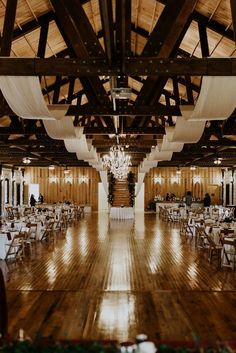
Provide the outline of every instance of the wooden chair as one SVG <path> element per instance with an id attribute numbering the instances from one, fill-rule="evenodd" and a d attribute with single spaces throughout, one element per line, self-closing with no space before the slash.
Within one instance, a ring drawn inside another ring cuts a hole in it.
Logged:
<path id="1" fill-rule="evenodd" d="M 222 263 L 222 267 L 228 267 L 232 268 L 235 272 L 236 268 L 236 239 L 223 239 L 223 248 Z M 226 262 L 227 263 L 223 263 L 223 260 L 225 256 Z M 228 249 L 226 249 L 225 245 L 227 246 L 228 244 Z"/>
<path id="2" fill-rule="evenodd" d="M 209 243 L 207 239 L 207 234 L 205 230 L 205 226 L 202 226 L 197 224 L 196 226 L 195 224 L 196 234 L 195 243 L 195 247 L 199 249 L 204 249 L 209 248 Z"/>
<path id="3" fill-rule="evenodd" d="M 223 246 L 221 245 L 216 244 L 213 239 L 210 232 L 210 234 L 207 234 L 206 232 L 205 236 L 207 241 L 209 245 L 208 252 L 208 259 L 210 263 L 211 263 L 213 259 L 216 259 L 218 263 L 218 267 L 221 267 L 221 262 L 222 252 Z"/>
<path id="4" fill-rule="evenodd" d="M 43 233 L 41 240 L 42 241 L 47 240 L 45 241 L 50 241 L 52 239 L 54 240 L 53 230 L 54 224 L 54 222 L 50 222 L 46 224 L 46 227 Z"/>
<path id="5" fill-rule="evenodd" d="M 36 242 L 37 240 L 37 223 L 29 223 L 30 224 L 27 224 L 28 229 L 29 227 L 29 240 L 32 242 Z"/>
<path id="6" fill-rule="evenodd" d="M 82 205 L 79 206 L 79 211 L 80 217 L 84 217 L 84 213 L 85 215 L 84 210 L 84 206 Z"/>
<path id="7" fill-rule="evenodd" d="M 0 306 L 1 310 L 0 321 L 0 334 L 3 339 L 7 337 L 8 335 L 8 321 L 7 302 L 6 295 L 5 284 L 3 274 L 1 268 L 0 270 Z"/>
<path id="8" fill-rule="evenodd" d="M 25 239 L 26 237 L 25 232 L 21 231 L 19 233 L 14 235 L 14 237 L 10 243 L 9 244 L 5 244 L 5 246 L 7 249 L 6 256 L 5 260 L 18 259 L 22 259 L 25 255 L 25 247 L 24 249 L 25 243 Z M 10 234 L 9 232 L 8 236 Z"/>

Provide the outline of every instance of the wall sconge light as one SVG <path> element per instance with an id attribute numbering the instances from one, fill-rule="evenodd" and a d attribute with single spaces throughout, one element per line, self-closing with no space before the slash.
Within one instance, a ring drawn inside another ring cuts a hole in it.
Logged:
<path id="1" fill-rule="evenodd" d="M 202 182 L 201 181 L 201 176 L 200 175 L 197 175 L 193 176 L 193 182 L 194 184 Z"/>
<path id="2" fill-rule="evenodd" d="M 190 165 L 190 170 L 194 171 L 195 169 L 196 171 L 196 166 L 192 165 L 191 167 Z"/>
<path id="3" fill-rule="evenodd" d="M 161 184 L 162 180 L 161 176 L 156 176 L 158 177 L 154 177 L 154 183 L 156 184 L 158 184 L 156 183 Z"/>
<path id="4" fill-rule="evenodd" d="M 53 165 L 49 165 L 48 169 L 50 170 L 54 170 L 55 168 L 55 166 Z"/>
<path id="5" fill-rule="evenodd" d="M 69 174 L 70 172 L 70 170 L 66 168 L 64 170 L 64 174 Z"/>
<path id="6" fill-rule="evenodd" d="M 68 183 L 72 184 L 72 176 L 66 175 L 65 178 L 65 182 Z"/>
<path id="7" fill-rule="evenodd" d="M 171 182 L 172 184 L 177 183 L 177 184 L 180 183 L 180 176 L 178 175 L 174 176 L 171 177 Z"/>
<path id="8" fill-rule="evenodd" d="M 57 181 L 57 177 L 55 176 L 50 176 L 49 179 L 50 183 L 56 183 Z"/>
<path id="9" fill-rule="evenodd" d="M 80 177 L 79 178 L 79 183 L 87 183 L 88 181 L 88 177 L 86 176 L 82 176 Z"/>

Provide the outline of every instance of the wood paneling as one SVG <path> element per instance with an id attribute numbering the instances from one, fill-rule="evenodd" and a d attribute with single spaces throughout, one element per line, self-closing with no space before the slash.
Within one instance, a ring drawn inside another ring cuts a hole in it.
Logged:
<path id="1" fill-rule="evenodd" d="M 221 204 L 221 168 L 198 168 L 192 172 L 189 168 L 181 168 L 181 174 L 179 177 L 176 173 L 177 168 L 156 168 L 152 168 L 149 173 L 146 174 L 144 182 L 145 182 L 145 207 L 147 207 L 148 203 L 153 200 L 155 196 L 159 195 L 165 197 L 166 193 L 172 194 L 173 193 L 180 198 L 186 195 L 186 191 L 191 191 L 194 198 L 199 198 L 202 200 L 207 192 L 211 195 L 212 204 Z M 155 181 L 155 177 L 161 177 L 161 183 Z M 174 181 L 174 177 L 178 177 L 176 181 Z M 200 180 L 198 181 L 197 177 L 200 177 Z"/>
<path id="2" fill-rule="evenodd" d="M 31 183 L 39 184 L 40 191 L 44 197 L 44 202 L 50 203 L 67 200 L 80 204 L 87 204 L 92 206 L 92 210 L 97 210 L 98 204 L 98 183 L 100 180 L 99 174 L 95 169 L 87 167 L 70 167 L 70 173 L 64 175 L 64 168 L 56 168 L 52 171 L 47 168 L 31 167 L 27 167 L 25 170 L 25 184 L 26 186 Z M 83 181 L 83 177 L 85 177 L 86 181 Z M 57 180 L 53 181 L 54 176 Z"/>

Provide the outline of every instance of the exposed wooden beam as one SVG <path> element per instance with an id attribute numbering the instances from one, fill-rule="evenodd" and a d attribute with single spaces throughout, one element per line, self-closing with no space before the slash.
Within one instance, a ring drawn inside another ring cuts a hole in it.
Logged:
<path id="1" fill-rule="evenodd" d="M 102 47 L 87 17 L 79 0 L 50 0 L 56 12 L 56 15 L 60 21 L 67 35 L 72 47 L 76 54 L 80 58 L 88 58 L 92 56 L 104 57 L 104 52 Z"/>
<path id="2" fill-rule="evenodd" d="M 206 24 L 200 21 L 199 20 L 198 25 L 200 41 L 202 56 L 203 57 L 208 57 L 209 55 L 209 49 L 207 33 L 207 29 Z"/>
<path id="3" fill-rule="evenodd" d="M 165 17 L 163 13 L 163 20 L 160 24 L 166 29 L 163 32 L 162 36 L 164 40 L 159 43 L 158 54 L 158 58 L 165 58 L 171 56 L 173 52 L 176 47 L 176 45 L 183 36 L 183 32 L 187 30 L 185 26 L 188 21 L 196 3 L 196 0 L 190 0 L 178 1 L 170 0 L 166 6 L 164 12 L 166 10 Z M 155 101 L 159 99 L 161 93 L 156 94 L 163 89 L 166 81 L 157 77 L 154 79 L 148 77 L 140 92 L 136 100 L 138 105 L 145 104 L 154 104 Z M 164 21 L 166 17 L 169 17 L 173 20 L 169 22 L 169 26 L 167 28 Z M 157 27 L 161 20 L 162 15 L 156 26 Z M 175 13 L 175 18 L 173 18 L 173 10 Z M 150 38 L 153 42 L 152 34 Z M 155 32 L 155 27 L 153 31 Z M 158 32 L 155 34 L 158 35 Z"/>
<path id="4" fill-rule="evenodd" d="M 205 24 L 207 28 L 208 28 L 222 35 L 231 40 L 234 40 L 234 33 L 233 31 L 229 26 L 225 27 L 225 25 L 218 22 L 213 19 L 212 18 L 209 22 L 209 17 L 205 16 L 202 14 L 196 11 L 194 11 L 192 15 L 192 19 L 198 22 L 201 22 Z"/>
<path id="5" fill-rule="evenodd" d="M 236 57 L 222 58 L 191 58 L 187 59 L 179 58 L 154 58 L 134 57 L 125 59 L 124 68 L 124 74 L 131 76 L 156 76 L 171 77 L 177 75 L 183 76 L 187 73 L 191 76 L 206 76 L 210 75 L 225 76 L 232 76 L 236 75 Z M 64 76 L 90 77 L 100 75 L 105 75 L 116 76 L 120 74 L 121 70 L 119 66 L 108 67 L 106 61 L 95 58 L 93 59 L 82 60 L 74 58 L 51 58 L 47 59 L 33 58 L 6 58 L 2 57 L 0 60 L 0 75 L 31 76 L 36 76 L 40 75 L 53 76 L 59 75 Z"/>
<path id="6" fill-rule="evenodd" d="M 192 105 L 194 104 L 193 90 L 193 86 L 191 81 L 191 77 L 189 75 L 185 75 L 185 84 L 186 88 L 187 98 L 189 104 Z"/>
<path id="7" fill-rule="evenodd" d="M 178 106 L 171 106 L 167 107 L 161 104 L 157 104 L 156 106 L 130 106 L 125 107 L 121 106 L 117 106 L 117 110 L 114 111 L 112 106 L 103 106 L 86 104 L 79 107 L 72 105 L 69 108 L 66 114 L 67 116 L 82 115 L 90 115 L 113 116 L 117 115 L 128 116 L 141 116 L 164 115 L 181 116 L 180 110 Z"/>
<path id="8" fill-rule="evenodd" d="M 17 4 L 17 0 L 7 0 L 5 15 L 4 22 L 2 39 L 1 40 L 1 45 L 0 56 L 10 56 L 12 42 L 14 27 L 16 12 Z"/>
<path id="9" fill-rule="evenodd" d="M 107 59 L 109 64 L 111 64 L 115 57 L 114 35 L 113 26 L 113 24 L 112 1 L 108 0 L 99 0 L 99 5 L 102 24 L 103 31 L 104 35 L 105 51 Z"/>
<path id="10" fill-rule="evenodd" d="M 178 0 L 180 1 L 173 0 L 169 0 L 155 26 L 142 52 L 142 56 L 158 56 L 160 51 L 173 27 L 176 27 L 176 19 L 180 13 L 183 7 L 184 0 Z M 171 54 L 168 52 L 167 57 Z M 164 57 L 166 55 L 161 55 Z M 178 31 L 178 28 L 175 29 Z M 175 41 L 175 38 L 172 39 Z"/>
<path id="11" fill-rule="evenodd" d="M 46 132 L 44 128 L 36 127 L 32 128 L 30 131 L 21 126 L 17 127 L 0 127 L 0 137 L 8 136 L 13 135 L 20 135 L 27 136 L 36 134 L 38 138 L 48 137 Z M 128 127 L 123 129 L 123 133 L 119 128 L 118 133 L 128 134 L 132 134 L 151 135 L 159 134 L 164 135 L 165 131 L 164 127 L 160 126 L 155 127 L 149 127 L 145 128 L 139 127 L 130 128 Z M 111 127 L 106 127 L 102 126 L 96 127 L 84 127 L 84 133 L 88 135 L 106 135 L 115 133 L 115 129 Z M 14 140 L 9 140 L 13 145 L 17 143 L 18 139 Z M 37 140 L 31 140 L 36 143 Z"/>
<path id="12" fill-rule="evenodd" d="M 236 4 L 235 0 L 230 0 L 231 11 L 232 17 L 233 26 L 234 32 L 234 40 L 236 44 Z"/>
<path id="13" fill-rule="evenodd" d="M 116 17 L 117 15 L 116 24 L 116 46 L 117 56 L 124 59 L 126 57 L 130 56 L 131 52 L 131 0 L 116 0 Z"/>
<path id="14" fill-rule="evenodd" d="M 45 55 L 47 40 L 49 26 L 49 22 L 48 18 L 44 18 L 42 21 L 42 25 L 41 25 L 39 41 L 37 55 L 37 57 L 43 58 Z"/>

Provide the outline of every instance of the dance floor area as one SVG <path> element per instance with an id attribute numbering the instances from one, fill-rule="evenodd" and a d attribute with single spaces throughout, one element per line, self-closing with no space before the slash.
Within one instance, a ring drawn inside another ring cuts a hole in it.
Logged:
<path id="1" fill-rule="evenodd" d="M 84 339 L 133 341 L 138 333 L 147 333 L 151 340 L 178 341 L 191 341 L 199 338 L 204 341 L 211 342 L 217 339 L 228 340 L 236 340 L 236 273 L 229 269 L 217 270 L 216 264 L 210 264 L 203 251 L 195 249 L 193 242 L 181 238 L 178 223 L 163 223 L 156 214 L 137 214 L 133 220 L 111 220 L 106 213 L 93 213 L 82 218 L 74 225 L 68 228 L 66 234 L 58 236 L 54 241 L 41 243 L 34 248 L 32 256 L 8 265 L 10 272 L 10 278 L 7 284 L 7 294 L 9 318 L 9 334 L 14 338 L 22 327 L 28 337 L 41 336 L 45 337 L 52 336 L 56 339 Z"/>

